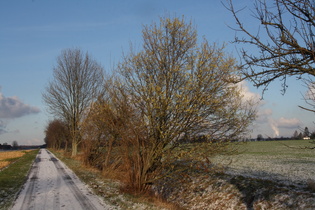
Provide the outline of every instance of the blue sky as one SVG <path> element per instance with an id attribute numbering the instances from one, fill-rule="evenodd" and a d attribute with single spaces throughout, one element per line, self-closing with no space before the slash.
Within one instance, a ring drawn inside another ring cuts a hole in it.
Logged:
<path id="1" fill-rule="evenodd" d="M 0 7 L 0 143 L 6 142 L 10 144 L 15 140 L 20 144 L 42 144 L 45 136 L 44 131 L 49 119 L 53 119 L 48 114 L 42 100 L 42 94 L 48 82 L 52 77 L 52 70 L 56 62 L 56 58 L 64 48 L 79 48 L 90 53 L 97 61 L 103 65 L 106 71 L 110 72 L 112 68 L 121 58 L 123 52 L 128 52 L 130 43 L 139 48 L 141 43 L 141 31 L 143 26 L 158 21 L 160 16 L 171 15 L 184 16 L 195 24 L 200 38 L 204 37 L 211 43 L 228 44 L 227 52 L 237 56 L 236 50 L 239 46 L 229 43 L 234 38 L 235 32 L 227 26 L 234 26 L 234 21 L 231 15 L 222 5 L 220 0 L 175 0 L 171 1 L 161 0 L 157 1 L 147 0 L 119 0 L 115 1 L 101 0 L 15 0 L 6 1 L 1 0 Z M 293 78 L 289 82 L 289 89 L 283 97 L 280 92 L 281 86 L 279 82 L 273 83 L 265 94 L 259 110 L 259 117 L 254 128 L 252 137 L 262 134 L 266 136 L 291 136 L 296 129 L 308 126 L 311 131 L 315 130 L 313 122 L 313 114 L 301 110 L 296 106 L 305 104 L 301 98 L 307 89 L 301 83 Z M 247 7 L 242 13 L 248 27 L 256 27 L 255 22 L 246 17 L 251 13 Z M 245 83 L 248 93 L 257 97 L 261 97 L 261 90 L 254 89 L 249 83 Z M 252 0 L 245 0 L 237 3 L 236 7 L 251 6 Z"/>

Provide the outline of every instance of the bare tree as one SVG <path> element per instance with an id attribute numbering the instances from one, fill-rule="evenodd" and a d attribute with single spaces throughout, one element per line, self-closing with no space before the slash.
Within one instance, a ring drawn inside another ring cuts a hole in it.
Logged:
<path id="1" fill-rule="evenodd" d="M 298 135 L 299 135 L 297 130 L 295 130 L 293 134 L 292 139 L 294 140 L 298 139 Z"/>
<path id="2" fill-rule="evenodd" d="M 67 149 L 69 138 L 69 132 L 67 124 L 61 120 L 57 119 L 53 119 L 55 120 L 50 121 L 47 126 L 45 130 L 45 144 L 46 142 L 48 148 L 59 149 Z"/>
<path id="3" fill-rule="evenodd" d="M 249 79 L 258 87 L 263 86 L 265 91 L 270 83 L 279 78 L 282 82 L 284 93 L 287 87 L 287 77 L 296 76 L 299 80 L 304 75 L 315 76 L 314 66 L 315 60 L 315 39 L 314 35 L 315 23 L 315 2 L 311 0 L 273 0 L 269 1 L 261 0 L 255 0 L 253 4 L 252 16 L 258 26 L 256 31 L 245 26 L 247 20 L 240 20 L 240 14 L 244 9 L 235 8 L 232 0 L 227 0 L 227 7 L 231 12 L 235 18 L 237 27 L 235 30 L 244 36 L 235 36 L 235 43 L 246 45 L 240 50 L 243 63 L 241 67 L 243 75 L 242 79 Z M 256 47 L 258 50 L 257 54 L 253 53 L 253 49 L 249 50 L 250 45 Z"/>
<path id="4" fill-rule="evenodd" d="M 84 113 L 93 101 L 101 94 L 103 83 L 103 71 L 101 66 L 86 53 L 85 54 L 78 49 L 68 49 L 63 51 L 57 59 L 57 66 L 54 68 L 53 73 L 54 79 L 49 83 L 43 96 L 44 101 L 48 107 L 50 112 L 66 122 L 69 128 L 71 137 L 72 151 L 73 156 L 77 155 L 78 146 L 81 140 L 80 133 L 80 124 L 84 115 Z"/>
<path id="5" fill-rule="evenodd" d="M 13 149 L 17 149 L 18 147 L 18 143 L 15 139 L 12 144 Z"/>
<path id="6" fill-rule="evenodd" d="M 130 118 L 137 116 L 135 120 L 128 123 L 130 129 L 120 131 L 129 134 L 124 138 L 130 140 L 127 154 L 135 154 L 136 159 L 129 158 L 131 166 L 129 170 L 134 171 L 134 187 L 140 190 L 146 189 L 158 176 L 158 171 L 165 167 L 167 158 L 175 155 L 171 151 L 176 148 L 180 150 L 179 141 L 186 133 L 191 136 L 206 135 L 208 142 L 215 141 L 219 144 L 242 138 L 247 131 L 248 126 L 255 117 L 255 111 L 251 103 L 244 102 L 240 89 L 235 85 L 228 82 L 234 79 L 237 70 L 234 58 L 227 56 L 224 51 L 224 47 L 211 46 L 205 39 L 198 47 L 196 30 L 190 22 L 186 23 L 183 18 L 161 18 L 160 23 L 143 27 L 143 50 L 137 53 L 132 51 L 118 67 L 121 79 L 117 84 L 123 87 L 126 101 L 130 104 L 131 113 Z M 200 156 L 204 152 L 215 152 L 211 149 L 206 149 L 212 146 L 206 143 L 199 146 L 195 154 Z M 183 159 L 183 152 L 175 158 Z M 193 156 L 191 150 L 189 154 L 185 158 Z M 207 153 L 203 157 L 211 155 Z"/>

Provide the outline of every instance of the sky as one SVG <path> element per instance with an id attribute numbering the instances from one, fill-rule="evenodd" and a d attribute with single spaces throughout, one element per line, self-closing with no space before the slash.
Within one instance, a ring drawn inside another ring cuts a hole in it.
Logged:
<path id="1" fill-rule="evenodd" d="M 17 141 L 19 145 L 43 144 L 45 136 L 44 130 L 48 123 L 54 117 L 49 115 L 42 99 L 42 94 L 52 76 L 53 68 L 56 64 L 56 59 L 64 49 L 77 48 L 87 52 L 104 67 L 105 71 L 110 73 L 116 64 L 121 60 L 123 53 L 129 53 L 130 43 L 137 48 L 141 47 L 142 34 L 141 33 L 143 26 L 158 22 L 160 17 L 169 16 L 184 16 L 187 20 L 191 20 L 196 26 L 199 39 L 206 38 L 209 43 L 226 44 L 226 52 L 236 57 L 238 50 L 241 46 L 231 43 L 236 32 L 230 28 L 236 25 L 230 12 L 222 5 L 221 0 L 118 0 L 115 1 L 105 0 L 0 0 L 0 144 L 5 143 L 12 144 L 13 141 Z M 263 97 L 258 108 L 258 117 L 254 124 L 252 133 L 248 135 L 255 139 L 259 133 L 266 137 L 292 136 L 295 130 L 303 131 L 306 126 L 311 131 L 315 131 L 315 126 L 313 122 L 314 114 L 299 109 L 298 105 L 306 106 L 303 100 L 303 96 L 307 91 L 302 82 L 293 78 L 289 80 L 289 87 L 285 95 L 281 95 L 281 85 L 279 81 L 272 83 Z M 250 12 L 252 0 L 243 1 L 235 1 L 237 8 L 245 8 L 241 14 L 245 25 L 253 28 L 258 26 L 252 19 Z M 245 94 L 252 96 L 258 99 L 262 98 L 262 89 L 255 89 L 250 82 L 243 82 Z"/>

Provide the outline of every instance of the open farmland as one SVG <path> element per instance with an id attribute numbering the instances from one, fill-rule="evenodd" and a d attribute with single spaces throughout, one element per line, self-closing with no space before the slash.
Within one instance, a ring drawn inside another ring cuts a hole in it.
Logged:
<path id="1" fill-rule="evenodd" d="M 274 180 L 282 182 L 285 184 L 302 185 L 308 184 L 311 182 L 315 182 L 314 178 L 315 170 L 315 149 L 305 149 L 305 147 L 314 147 L 315 145 L 310 143 L 310 140 L 291 140 L 289 141 L 271 141 L 249 142 L 238 146 L 240 153 L 235 155 L 218 156 L 212 160 L 214 163 L 221 164 L 227 169 L 227 173 L 249 177 L 264 179 Z"/>
<path id="2" fill-rule="evenodd" d="M 4 152 L 0 152 L 0 170 L 7 166 L 11 163 L 18 158 L 23 156 L 27 151 L 2 151 Z"/>
<path id="3" fill-rule="evenodd" d="M 309 140 L 297 141 L 274 141 L 252 142 L 236 144 L 231 145 L 234 150 L 236 146 L 240 153 L 227 155 L 221 155 L 210 158 L 213 165 L 221 166 L 217 172 L 215 166 L 213 172 L 191 171 L 187 171 L 181 176 L 170 178 L 166 178 L 157 189 L 168 201 L 175 203 L 186 209 L 272 209 L 276 210 L 283 209 L 315 209 L 315 182 L 314 178 L 315 170 L 315 153 L 314 149 L 300 149 L 304 147 L 314 147 L 315 145 L 309 143 Z M 222 166 L 227 170 L 220 172 Z"/>

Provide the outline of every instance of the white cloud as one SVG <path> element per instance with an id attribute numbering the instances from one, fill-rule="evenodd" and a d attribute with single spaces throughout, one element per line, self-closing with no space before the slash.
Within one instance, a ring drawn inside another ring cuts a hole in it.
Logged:
<path id="1" fill-rule="evenodd" d="M 246 81 L 241 81 L 243 82 L 238 83 L 238 85 L 241 89 L 243 96 L 245 100 L 253 100 L 255 102 L 259 103 L 260 105 L 264 102 L 261 99 L 261 98 L 260 94 L 252 92 L 250 90 Z"/>
<path id="2" fill-rule="evenodd" d="M 282 117 L 281 118 L 277 120 L 277 126 L 280 128 L 286 128 L 291 129 L 298 128 L 301 124 L 300 120 L 296 118 L 289 118 L 291 119 Z"/>

